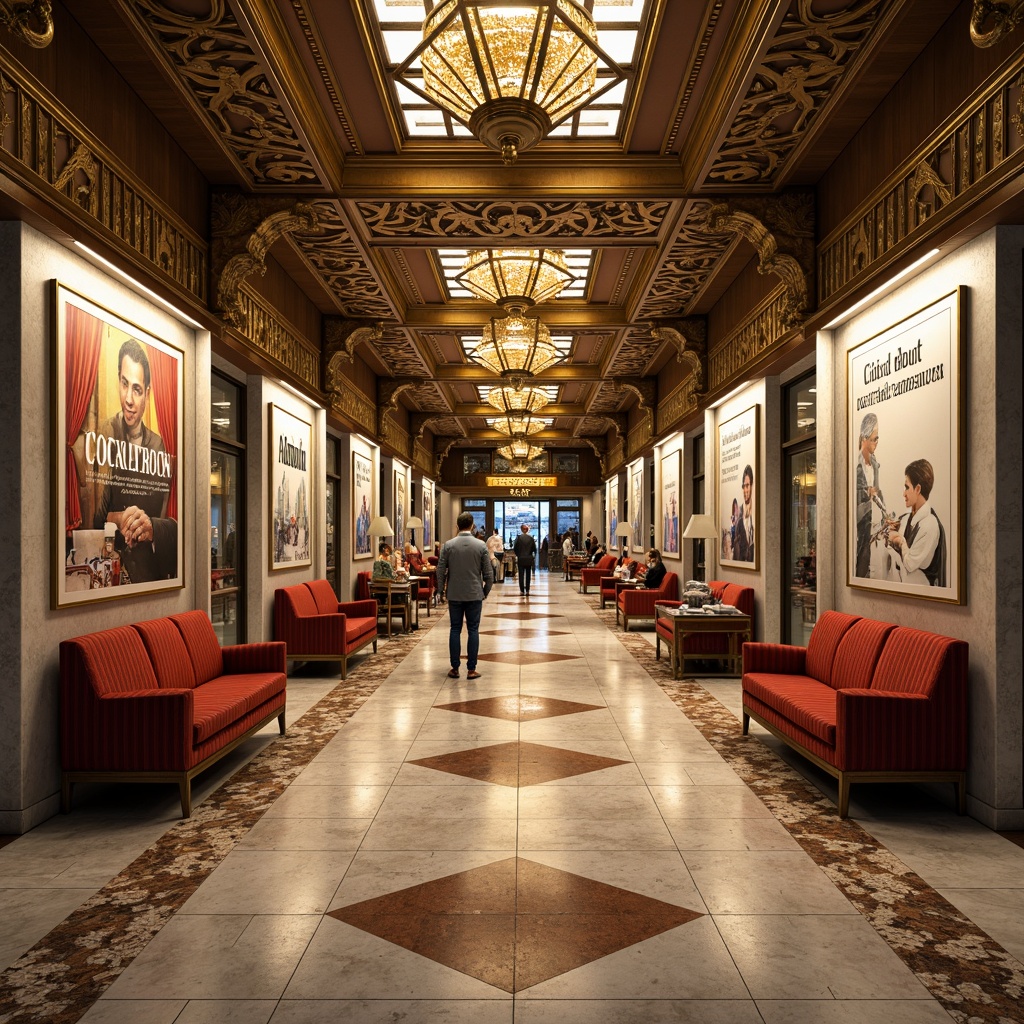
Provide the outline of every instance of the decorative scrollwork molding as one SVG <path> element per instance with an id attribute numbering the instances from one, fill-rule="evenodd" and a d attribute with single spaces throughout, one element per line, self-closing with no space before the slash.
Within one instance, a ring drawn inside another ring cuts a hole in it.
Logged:
<path id="1" fill-rule="evenodd" d="M 757 359 L 764 355 L 767 350 L 792 336 L 800 328 L 790 326 L 787 322 L 789 303 L 784 289 L 780 287 L 754 310 L 735 330 L 715 346 L 708 359 L 708 391 L 714 391 L 736 378 Z"/>
<path id="2" fill-rule="evenodd" d="M 685 382 L 686 400 L 686 411 L 694 410 L 705 393 L 707 362 L 707 323 L 705 317 L 689 317 L 684 319 L 670 322 L 655 322 L 651 328 L 652 336 L 658 340 L 670 342 L 677 351 L 677 360 L 687 366 L 691 372 Z"/>
<path id="3" fill-rule="evenodd" d="M 378 341 L 383 335 L 383 322 L 362 319 L 354 320 L 342 317 L 328 315 L 323 318 L 323 353 L 326 362 L 333 362 L 335 357 L 340 361 L 353 362 L 355 349 L 360 343 Z"/>
<path id="4" fill-rule="evenodd" d="M 813 291 L 813 245 L 814 203 L 809 192 L 783 194 L 778 197 L 745 199 L 715 205 L 709 210 L 705 224 L 706 231 L 713 235 L 730 232 L 740 235 L 753 245 L 758 255 L 758 271 L 763 275 L 772 274 L 780 278 L 786 290 L 787 304 L 784 315 L 787 328 L 803 322 L 810 307 L 810 297 Z"/>
<path id="5" fill-rule="evenodd" d="M 627 413 L 605 413 L 603 416 L 611 425 L 619 439 L 623 440 L 627 437 L 628 431 L 628 422 L 629 418 Z"/>
<path id="6" fill-rule="evenodd" d="M 241 285 L 252 274 L 264 275 L 266 271 L 265 257 L 270 249 L 281 237 L 296 231 L 314 233 L 318 227 L 315 211 L 310 204 L 288 198 L 248 197 L 232 193 L 215 193 L 213 197 L 213 273 L 216 284 L 216 307 L 230 324 L 239 326 Z"/>
<path id="7" fill-rule="evenodd" d="M 292 120 L 293 116 L 275 90 L 274 77 L 263 56 L 254 49 L 226 0 L 206 0 L 207 14 L 195 14 L 182 3 L 166 3 L 159 0 L 119 0 L 127 16 L 135 22 L 181 84 L 183 93 L 215 138 L 252 186 L 315 186 L 321 184 L 321 172 Z"/>
<path id="8" fill-rule="evenodd" d="M 422 381 L 415 378 L 378 378 L 377 385 L 378 412 L 377 423 L 378 435 L 383 441 L 388 435 L 388 415 L 398 409 L 398 400 L 402 393 L 420 386 Z"/>
<path id="9" fill-rule="evenodd" d="M 606 470 L 608 447 L 606 440 L 602 438 L 583 437 L 582 439 L 593 451 L 599 462 L 601 475 L 604 477 Z"/>
<path id="10" fill-rule="evenodd" d="M 998 2 L 998 0 L 974 0 L 970 25 L 970 34 L 972 42 L 979 48 L 988 48 L 994 46 L 1015 29 L 1024 19 L 1024 0 L 1009 0 L 1009 2 Z"/>
<path id="11" fill-rule="evenodd" d="M 434 468 L 432 476 L 440 480 L 442 464 L 452 448 L 460 439 L 457 437 L 445 436 L 443 437 L 435 437 L 434 458 Z"/>
<path id="12" fill-rule="evenodd" d="M 423 437 L 428 424 L 447 418 L 447 414 L 443 413 L 425 412 L 426 413 L 415 412 L 410 415 L 410 434 L 414 441 L 420 441 Z"/>
<path id="13" fill-rule="evenodd" d="M 26 0 L 26 2 L 12 2 L 12 0 L 0 0 L 0 25 L 33 48 L 41 49 L 46 47 L 52 42 L 54 31 L 51 3 L 47 0 Z"/>
<path id="14" fill-rule="evenodd" d="M 656 239 L 664 219 L 672 205 L 668 202 L 570 201 L 540 203 L 532 201 L 450 202 L 403 201 L 399 202 L 360 202 L 356 204 L 370 236 L 376 238 L 443 239 L 457 238 L 520 239 L 561 238 Z"/>

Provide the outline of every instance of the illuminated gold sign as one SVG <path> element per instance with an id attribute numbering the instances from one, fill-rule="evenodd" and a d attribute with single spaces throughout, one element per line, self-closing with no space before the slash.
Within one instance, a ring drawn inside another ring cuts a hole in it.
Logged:
<path id="1" fill-rule="evenodd" d="M 526 487 L 532 488 L 537 487 L 553 487 L 558 485 L 558 477 L 553 475 L 548 476 L 509 475 L 505 476 L 486 476 L 485 485 L 489 487 L 514 488 L 518 489 Z"/>

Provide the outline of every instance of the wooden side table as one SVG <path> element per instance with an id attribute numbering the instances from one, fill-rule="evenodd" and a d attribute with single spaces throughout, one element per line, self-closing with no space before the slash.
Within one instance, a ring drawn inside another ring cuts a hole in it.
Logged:
<path id="1" fill-rule="evenodd" d="M 728 654 L 714 656 L 714 660 L 722 660 L 731 663 L 733 671 L 729 673 L 717 673 L 713 675 L 728 675 L 738 677 L 742 675 L 742 643 L 751 640 L 751 617 L 741 614 L 693 614 L 682 609 L 656 605 L 657 625 L 671 623 L 672 640 L 669 646 L 671 670 L 673 679 L 681 679 L 686 660 L 700 660 L 710 658 L 706 652 L 686 653 L 686 642 L 688 637 L 701 634 L 718 633 L 727 634 L 729 646 Z M 661 633 L 656 629 L 656 658 L 660 658 Z"/>

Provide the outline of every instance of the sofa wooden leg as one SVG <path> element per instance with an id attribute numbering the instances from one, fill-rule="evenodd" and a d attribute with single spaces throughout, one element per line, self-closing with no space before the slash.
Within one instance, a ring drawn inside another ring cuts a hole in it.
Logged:
<path id="1" fill-rule="evenodd" d="M 283 709 L 278 718 L 279 730 L 279 734 L 283 736 L 286 732 L 286 721 L 285 719 L 286 713 Z"/>
<path id="2" fill-rule="evenodd" d="M 656 660 L 660 660 L 660 634 L 656 634 Z"/>
<path id="3" fill-rule="evenodd" d="M 846 819 L 848 815 L 850 792 L 850 784 L 846 777 L 845 773 L 840 772 L 838 778 L 838 811 L 840 819 Z"/>
<path id="4" fill-rule="evenodd" d="M 62 778 L 61 797 L 61 812 L 65 814 L 69 813 L 71 805 L 73 784 L 67 776 L 63 774 Z"/>
<path id="5" fill-rule="evenodd" d="M 182 818 L 186 819 L 191 817 L 191 780 L 184 774 L 179 781 L 179 786 L 182 814 Z"/>
<path id="6" fill-rule="evenodd" d="M 375 637 L 372 644 L 373 652 L 377 654 L 377 640 Z"/>
<path id="7" fill-rule="evenodd" d="M 347 675 L 347 656 L 343 656 L 341 659 L 341 667 L 340 676 L 341 680 L 345 680 Z"/>
<path id="8" fill-rule="evenodd" d="M 748 714 L 744 711 L 742 715 L 742 735 L 749 735 L 749 728 L 750 718 Z"/>

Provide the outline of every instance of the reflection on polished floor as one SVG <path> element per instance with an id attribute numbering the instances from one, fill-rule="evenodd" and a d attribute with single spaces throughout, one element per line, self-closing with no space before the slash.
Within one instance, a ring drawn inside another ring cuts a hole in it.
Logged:
<path id="1" fill-rule="evenodd" d="M 289 734 L 279 741 L 270 730 L 196 787 L 197 810 L 190 822 L 175 822 L 176 793 L 153 787 L 83 787 L 75 809 L 0 850 L 0 1020 L 151 1024 L 443 1021 L 461 1024 L 632 1024 L 666 1022 L 873 1024 L 1019 1020 L 1024 977 L 1024 851 L 943 805 L 944 793 L 909 787 L 855 788 L 850 821 L 837 820 L 830 785 L 764 735 L 740 737 L 737 680 L 673 683 L 666 664 L 654 661 L 652 632 L 622 634 L 593 598 L 542 572 L 529 600 L 498 584 L 486 604 L 478 681 L 447 679 L 447 617 L 435 616 L 353 665 L 347 682 L 300 674 L 289 680 Z"/>

